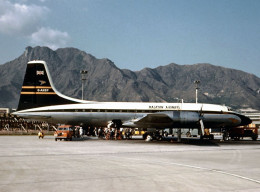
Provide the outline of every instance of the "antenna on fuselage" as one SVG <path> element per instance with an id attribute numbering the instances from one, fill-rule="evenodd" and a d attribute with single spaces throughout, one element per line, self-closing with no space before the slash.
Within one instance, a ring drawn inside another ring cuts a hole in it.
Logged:
<path id="1" fill-rule="evenodd" d="M 194 83 L 195 85 L 196 83 L 196 94 L 195 92 L 196 98 L 196 105 L 198 102 L 198 88 L 199 90 L 198 84 L 201 82 L 199 80 L 195 80 Z"/>

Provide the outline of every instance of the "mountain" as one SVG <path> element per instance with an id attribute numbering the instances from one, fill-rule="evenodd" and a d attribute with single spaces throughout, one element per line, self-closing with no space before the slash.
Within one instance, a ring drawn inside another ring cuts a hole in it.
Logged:
<path id="1" fill-rule="evenodd" d="M 125 69 L 119 69 L 110 59 L 98 59 L 87 53 L 74 48 L 62 48 L 54 51 L 46 47 L 27 47 L 24 53 L 16 59 L 0 66 L 0 107 L 4 107 L 17 108 L 19 97 L 27 62 L 31 60 L 40 59 L 46 61 L 54 83 L 57 90 L 66 95 L 77 98 L 81 98 L 81 79 L 80 70 L 87 70 L 88 72 L 84 87 L 84 96 L 87 100 L 106 101 L 127 101 L 160 102 L 178 102 L 176 98 L 184 99 L 184 102 L 195 102 L 195 89 L 194 80 L 200 80 L 198 97 L 200 102 L 223 104 L 236 108 L 251 108 L 260 110 L 260 78 L 252 74 L 237 70 L 216 66 L 209 64 L 179 65 L 174 63 L 164 66 L 160 66 L 154 69 L 146 68 L 140 71 L 133 71 Z"/>

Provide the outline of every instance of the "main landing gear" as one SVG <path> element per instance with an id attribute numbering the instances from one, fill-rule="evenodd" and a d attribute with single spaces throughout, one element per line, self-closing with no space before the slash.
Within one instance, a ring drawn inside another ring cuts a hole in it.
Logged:
<path id="1" fill-rule="evenodd" d="M 151 130 L 147 131 L 144 135 L 143 133 L 143 139 L 146 141 L 150 141 L 155 140 L 159 141 L 163 140 L 163 138 L 168 136 L 168 133 L 162 130 L 158 130 L 152 131 Z"/>

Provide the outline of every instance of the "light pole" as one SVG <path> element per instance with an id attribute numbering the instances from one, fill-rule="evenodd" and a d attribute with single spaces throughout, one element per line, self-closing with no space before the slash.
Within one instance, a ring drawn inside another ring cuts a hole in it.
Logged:
<path id="1" fill-rule="evenodd" d="M 197 80 L 193 82 L 196 84 L 196 103 L 198 103 L 198 89 L 199 89 L 198 85 L 200 82 L 201 81 Z"/>
<path id="2" fill-rule="evenodd" d="M 88 72 L 87 70 L 81 70 L 80 73 L 81 73 L 82 87 L 82 100 L 84 100 L 84 81 L 86 80 L 86 76 Z"/>

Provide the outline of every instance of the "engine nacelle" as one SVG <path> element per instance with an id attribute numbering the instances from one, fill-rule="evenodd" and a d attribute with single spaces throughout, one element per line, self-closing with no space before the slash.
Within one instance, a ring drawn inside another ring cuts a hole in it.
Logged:
<path id="1" fill-rule="evenodd" d="M 167 112 L 167 115 L 172 119 L 173 123 L 173 127 L 186 128 L 184 127 L 193 128 L 199 128 L 200 126 L 199 121 L 202 120 L 204 124 L 205 127 L 215 128 L 224 127 L 233 127 L 238 126 L 242 123 L 240 117 L 234 114 L 207 114 L 203 113 L 201 114 L 198 112 L 178 111 L 170 111 L 172 112 Z"/>
<path id="2" fill-rule="evenodd" d="M 172 119 L 173 123 L 173 127 L 197 127 L 198 123 L 200 119 L 200 116 L 198 112 L 194 112 L 180 111 L 173 111 L 165 113 Z"/>

